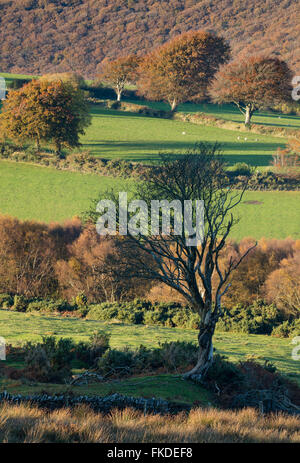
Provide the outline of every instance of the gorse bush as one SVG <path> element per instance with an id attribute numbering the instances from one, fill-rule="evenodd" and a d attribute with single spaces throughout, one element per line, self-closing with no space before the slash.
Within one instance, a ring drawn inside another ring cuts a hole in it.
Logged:
<path id="1" fill-rule="evenodd" d="M 38 381 L 45 382 L 62 382 L 71 377 L 71 362 L 74 358 L 74 342 L 70 339 L 64 338 L 56 339 L 52 336 L 48 337 L 43 337 L 43 341 L 37 344 L 27 343 L 24 348 L 26 353 L 25 358 L 26 369 L 25 370 L 25 376 Z"/>
<path id="2" fill-rule="evenodd" d="M 292 338 L 298 336 L 300 336 L 300 319 L 296 319 L 291 321 L 286 320 L 281 324 L 273 328 L 271 335 L 275 337 L 279 337 L 288 338 L 288 337 Z"/>
<path id="3" fill-rule="evenodd" d="M 65 314 L 78 317 L 84 317 L 89 320 L 106 321 L 117 320 L 124 323 L 140 325 L 140 324 L 198 330 L 200 325 L 200 317 L 189 308 L 178 303 L 153 303 L 146 300 L 136 299 L 132 301 L 95 304 L 88 304 L 85 297 L 82 293 L 71 303 L 62 299 L 55 300 L 36 298 L 27 299 L 21 296 L 11 296 L 3 293 L 0 297 L 0 307 L 23 312 L 36 312 L 48 314 Z M 223 316 L 218 320 L 217 331 L 256 334 L 264 334 L 279 337 L 292 337 L 298 335 L 300 322 L 296 315 L 289 315 L 288 320 L 284 313 L 273 304 L 268 304 L 263 300 L 258 299 L 250 305 L 237 304 L 229 308 L 223 307 Z"/>
<path id="4" fill-rule="evenodd" d="M 244 162 L 239 162 L 235 164 L 234 165 L 230 170 L 228 174 L 230 175 L 239 176 L 251 176 L 253 173 L 253 167 Z"/>
<path id="5" fill-rule="evenodd" d="M 43 313 L 59 313 L 75 311 L 77 308 L 76 304 L 75 306 L 67 302 L 66 300 L 59 299 L 57 300 L 40 300 L 29 302 L 26 308 L 27 313 L 28 312 L 35 312 L 35 311 Z"/>
<path id="6" fill-rule="evenodd" d="M 14 298 L 14 300 L 12 308 L 18 312 L 25 312 L 27 307 L 26 299 L 21 295 L 15 295 Z"/>
<path id="7" fill-rule="evenodd" d="M 105 353 L 109 347 L 109 335 L 104 332 L 100 331 L 93 334 L 88 342 L 81 342 L 77 343 L 68 338 L 60 338 L 58 339 L 53 336 L 44 336 L 41 343 L 33 343 L 29 342 L 25 344 L 22 350 L 25 362 L 25 368 L 22 374 L 27 378 L 42 382 L 54 382 L 59 383 L 64 382 L 70 379 L 72 374 L 72 366 L 74 361 L 81 361 L 83 367 L 95 367 L 98 360 Z"/>
<path id="8" fill-rule="evenodd" d="M 97 365 L 99 372 L 105 376 L 114 376 L 118 377 L 155 371 L 175 372 L 184 370 L 195 362 L 197 358 L 197 345 L 192 343 L 175 341 L 177 342 L 162 343 L 156 348 L 148 348 L 142 345 L 138 348 L 133 350 L 128 348 L 120 349 L 108 349 L 98 361 Z"/>
<path id="9" fill-rule="evenodd" d="M 280 324 L 283 320 L 283 315 L 273 304 L 269 305 L 266 304 L 262 301 L 256 301 L 251 306 L 245 307 L 240 304 L 235 306 L 229 310 L 224 309 L 224 316 L 219 321 L 217 326 L 220 331 L 229 331 L 253 334 L 271 334 L 274 327 Z"/>
<path id="10" fill-rule="evenodd" d="M 194 313 L 189 308 L 184 307 L 177 303 L 152 303 L 148 301 L 136 299 L 136 300 L 129 302 L 107 303 L 92 305 L 87 315 L 87 319 L 101 320 L 105 321 L 106 320 L 117 319 L 126 323 L 155 325 L 171 327 L 178 327 L 192 329 L 198 329 L 200 321 L 199 315 Z"/>
<path id="11" fill-rule="evenodd" d="M 7 294 L 3 293 L 5 294 L 0 294 L 0 308 L 7 309 L 12 307 L 14 303 L 14 299 L 11 295 Z"/>

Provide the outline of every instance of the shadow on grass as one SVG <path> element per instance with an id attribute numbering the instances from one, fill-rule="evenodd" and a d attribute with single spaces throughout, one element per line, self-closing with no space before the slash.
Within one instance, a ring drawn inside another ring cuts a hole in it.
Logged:
<path id="1" fill-rule="evenodd" d="M 137 142 L 133 141 L 122 141 L 106 140 L 105 142 L 91 143 L 87 142 L 82 145 L 84 149 L 90 150 L 92 154 L 99 157 L 118 158 L 124 158 L 133 161 L 146 162 L 159 160 L 158 152 L 165 152 L 169 154 L 171 158 L 176 159 L 187 150 L 195 146 L 194 142 L 191 143 L 178 141 Z M 260 151 L 265 152 L 267 149 L 271 153 L 276 151 L 279 146 L 285 146 L 276 143 L 240 142 L 222 142 L 221 147 L 224 153 L 225 160 L 231 165 L 237 162 L 245 162 L 254 166 L 265 166 L 270 164 L 271 159 L 271 155 L 263 154 L 247 154 L 247 152 Z M 232 151 L 232 155 L 227 153 Z"/>

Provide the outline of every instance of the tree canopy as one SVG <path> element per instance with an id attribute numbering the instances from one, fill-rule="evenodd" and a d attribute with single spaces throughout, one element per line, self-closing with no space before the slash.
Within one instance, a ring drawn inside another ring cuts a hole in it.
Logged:
<path id="1" fill-rule="evenodd" d="M 54 144 L 57 154 L 60 154 L 62 147 L 75 147 L 80 145 L 79 136 L 84 133 L 84 129 L 90 124 L 90 118 L 87 104 L 85 103 L 82 91 L 76 86 L 74 86 L 69 82 L 58 79 L 51 81 L 41 79 L 32 81 L 17 90 L 11 90 L 3 104 L 2 112 L 0 116 L 0 126 L 3 135 L 18 142 L 35 141 L 39 150 L 41 142 L 50 142 Z"/>
<path id="2" fill-rule="evenodd" d="M 137 82 L 139 93 L 147 98 L 155 100 L 166 100 L 171 106 L 172 110 L 175 110 L 178 104 L 190 100 L 202 98 L 206 95 L 206 90 L 219 66 L 227 61 L 230 55 L 230 48 L 223 38 L 219 37 L 204 31 L 191 32 L 180 35 L 147 55 L 141 64 L 139 70 L 139 78 Z"/>
<path id="3" fill-rule="evenodd" d="M 248 57 L 246 56 L 242 59 L 238 59 L 223 66 L 216 75 L 210 89 L 210 94 L 214 102 L 219 103 L 235 103 L 243 114 L 245 114 L 245 125 L 249 124 L 252 116 L 255 111 L 262 108 L 271 107 L 276 104 L 291 100 L 292 87 L 291 86 L 292 74 L 287 64 L 283 61 L 277 58 L 258 56 L 254 56 Z"/>
<path id="4" fill-rule="evenodd" d="M 105 82 L 109 84 L 113 89 L 114 87 L 117 97 L 117 101 L 120 101 L 123 92 L 125 88 L 126 84 L 131 84 L 135 82 L 136 77 L 137 73 L 136 73 L 139 62 L 140 61 L 138 57 L 134 55 L 128 55 L 130 56 L 121 57 L 115 60 L 111 61 L 107 60 L 103 60 L 101 67 L 101 71 L 97 77 L 97 79 Z"/>

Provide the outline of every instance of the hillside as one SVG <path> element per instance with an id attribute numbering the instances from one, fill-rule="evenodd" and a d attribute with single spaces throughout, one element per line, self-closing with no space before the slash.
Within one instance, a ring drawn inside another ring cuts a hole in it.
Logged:
<path id="1" fill-rule="evenodd" d="M 287 60 L 295 72 L 300 71 L 300 3 L 296 0 L 272 0 L 247 2 L 242 0 L 85 0 L 0 0 L 0 72 L 42 73 L 56 71 L 76 70 L 90 77 L 95 75 L 99 64 L 105 56 L 111 57 L 132 52 L 142 54 L 177 34 L 187 31 L 204 28 L 222 35 L 229 40 L 235 54 L 245 51 L 251 53 L 258 52 L 275 53 Z"/>

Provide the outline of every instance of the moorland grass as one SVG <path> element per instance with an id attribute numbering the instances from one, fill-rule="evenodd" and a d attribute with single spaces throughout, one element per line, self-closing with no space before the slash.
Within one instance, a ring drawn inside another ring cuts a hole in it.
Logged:
<path id="1" fill-rule="evenodd" d="M 73 442 L 116 443 L 144 443 L 148 442 L 173 443 L 183 442 L 190 443 L 300 443 L 300 421 L 296 416 L 288 416 L 281 414 L 263 416 L 253 409 L 247 409 L 235 412 L 210 408 L 204 409 L 198 408 L 187 414 L 180 414 L 176 416 L 146 415 L 133 409 L 113 410 L 110 414 L 106 415 L 94 412 L 84 405 L 70 409 L 64 409 L 48 412 L 33 406 L 23 404 L 14 406 L 3 404 L 0 409 L 0 442 L 17 443 L 69 443 Z"/>

